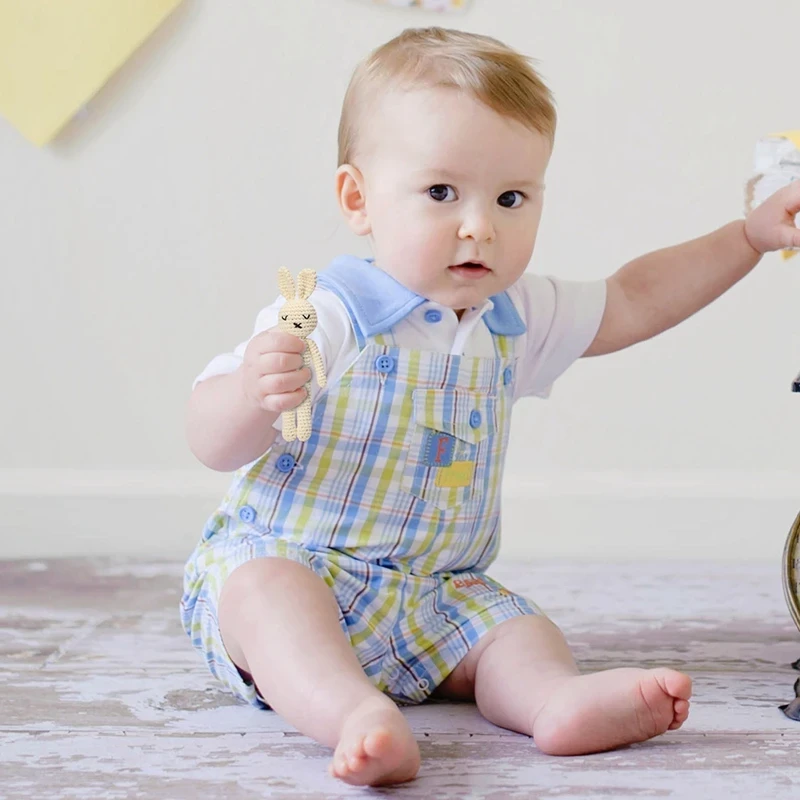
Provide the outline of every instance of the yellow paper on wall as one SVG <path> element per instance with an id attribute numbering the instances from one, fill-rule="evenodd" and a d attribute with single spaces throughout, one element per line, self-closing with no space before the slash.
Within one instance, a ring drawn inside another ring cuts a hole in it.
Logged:
<path id="1" fill-rule="evenodd" d="M 0 112 L 30 140 L 39 145 L 47 143 L 98 90 L 179 4 L 182 0 L 0 0 Z"/>

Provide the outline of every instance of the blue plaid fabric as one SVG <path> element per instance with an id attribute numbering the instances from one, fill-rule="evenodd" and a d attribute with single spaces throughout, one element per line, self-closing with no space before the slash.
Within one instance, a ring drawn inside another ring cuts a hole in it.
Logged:
<path id="1" fill-rule="evenodd" d="M 484 572 L 498 554 L 500 527 L 500 490 L 513 401 L 513 337 L 494 333 L 495 358 L 478 358 L 399 348 L 389 330 L 366 337 L 359 358 L 337 382 L 321 393 L 313 409 L 312 436 L 307 442 L 286 442 L 280 437 L 263 457 L 238 471 L 218 511 L 210 518 L 198 547 L 187 562 L 181 611 L 185 629 L 214 675 L 239 697 L 256 706 L 265 706 L 252 683 L 240 674 L 222 646 L 217 617 L 218 599 L 225 580 L 235 568 L 253 558 L 282 557 L 302 563 L 326 581 L 340 606 L 340 623 L 370 680 L 400 703 L 420 703 L 440 684 L 488 629 L 514 616 L 542 613 L 532 602 L 505 589 Z"/>

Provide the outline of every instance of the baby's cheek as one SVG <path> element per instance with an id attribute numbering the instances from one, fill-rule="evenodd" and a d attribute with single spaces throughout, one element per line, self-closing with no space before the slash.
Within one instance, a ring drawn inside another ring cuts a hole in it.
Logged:
<path id="1" fill-rule="evenodd" d="M 426 263 L 438 257 L 444 248 L 445 242 L 444 237 L 434 231 L 425 230 L 412 233 L 407 231 L 402 240 L 402 244 L 399 250 L 403 263 L 416 264 Z"/>

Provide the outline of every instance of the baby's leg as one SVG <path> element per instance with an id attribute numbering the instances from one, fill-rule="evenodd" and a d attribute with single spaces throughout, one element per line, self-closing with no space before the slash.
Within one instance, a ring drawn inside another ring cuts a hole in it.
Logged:
<path id="1" fill-rule="evenodd" d="M 552 755 L 573 755 L 593 753 L 648 739 L 680 727 L 688 716 L 691 680 L 688 676 L 670 669 L 615 669 L 581 676 L 560 630 L 544 616 L 524 616 L 501 623 L 478 653 L 474 668 L 474 691 L 479 710 L 490 721 L 500 726 L 531 735 L 539 750 Z"/>
<path id="2" fill-rule="evenodd" d="M 419 767 L 419 751 L 406 720 L 393 701 L 377 689 L 368 679 L 340 625 L 338 609 L 333 593 L 319 576 L 301 564 L 282 558 L 259 558 L 239 566 L 225 582 L 220 600 L 219 617 L 220 631 L 229 655 L 239 668 L 250 673 L 265 702 L 297 729 L 321 743 L 336 748 L 330 772 L 348 783 L 378 785 L 408 781 L 416 775 Z"/>

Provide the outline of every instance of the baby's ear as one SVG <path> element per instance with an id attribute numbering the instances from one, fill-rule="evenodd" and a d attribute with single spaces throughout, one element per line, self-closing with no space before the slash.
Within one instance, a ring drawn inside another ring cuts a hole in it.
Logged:
<path id="1" fill-rule="evenodd" d="M 313 292 L 316 286 L 317 275 L 315 271 L 310 269 L 305 269 L 300 271 L 298 278 L 298 296 L 302 299 L 307 299 Z"/>
<path id="2" fill-rule="evenodd" d="M 291 274 L 286 267 L 283 266 L 278 269 L 278 281 L 280 292 L 287 301 L 295 299 L 296 295 L 294 282 Z"/>
<path id="3" fill-rule="evenodd" d="M 361 236 L 369 235 L 372 231 L 366 208 L 365 189 L 363 174 L 354 166 L 346 164 L 340 166 L 336 174 L 336 191 L 340 208 L 350 228 L 356 235 Z"/>

